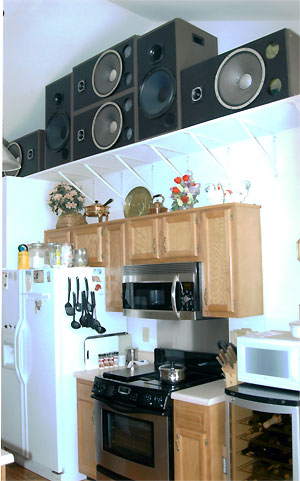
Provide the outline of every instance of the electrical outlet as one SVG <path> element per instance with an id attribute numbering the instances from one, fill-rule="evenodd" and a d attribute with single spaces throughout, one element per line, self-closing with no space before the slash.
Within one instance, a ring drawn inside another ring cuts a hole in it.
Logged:
<path id="1" fill-rule="evenodd" d="M 147 327 L 143 327 L 143 342 L 149 342 L 149 328 Z"/>

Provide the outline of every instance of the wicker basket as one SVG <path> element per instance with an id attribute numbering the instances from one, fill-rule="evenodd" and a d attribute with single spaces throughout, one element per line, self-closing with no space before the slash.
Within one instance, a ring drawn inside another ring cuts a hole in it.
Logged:
<path id="1" fill-rule="evenodd" d="M 68 214 L 61 214 L 58 218 L 58 220 L 56 225 L 56 229 L 65 228 L 76 226 L 87 224 L 85 217 L 81 214 L 76 212 Z"/>

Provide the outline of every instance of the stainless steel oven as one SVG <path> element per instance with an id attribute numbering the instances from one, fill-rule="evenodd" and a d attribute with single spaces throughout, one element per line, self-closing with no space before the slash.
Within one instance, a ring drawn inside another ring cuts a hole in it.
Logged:
<path id="1" fill-rule="evenodd" d="M 111 402 L 108 403 L 94 399 L 95 423 L 95 435 L 97 471 L 109 477 L 111 472 L 112 479 L 125 478 L 136 480 L 168 480 L 173 478 L 173 473 L 170 473 L 170 445 L 171 427 L 170 417 L 148 412 L 141 412 L 137 409 L 118 405 Z M 131 389 L 120 384 L 119 388 L 125 392 Z"/>

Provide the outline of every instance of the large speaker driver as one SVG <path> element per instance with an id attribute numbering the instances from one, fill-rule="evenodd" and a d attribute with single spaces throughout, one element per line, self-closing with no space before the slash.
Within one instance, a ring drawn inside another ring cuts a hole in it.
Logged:
<path id="1" fill-rule="evenodd" d="M 300 93 L 299 63 L 300 43 L 300 36 L 288 29 L 282 29 L 231 51 L 217 56 L 182 70 L 181 77 L 182 126 L 186 127 L 213 119 L 252 107 L 262 105 L 289 97 Z"/>
<path id="2" fill-rule="evenodd" d="M 68 162 L 72 159 L 71 146 L 72 116 L 71 97 L 71 76 L 73 75 L 69 74 L 61 78 L 46 86 L 45 91 L 45 109 L 46 113 L 45 117 L 46 133 L 45 166 L 46 170 Z"/>
<path id="3" fill-rule="evenodd" d="M 64 148 L 68 141 L 70 137 L 70 119 L 68 115 L 64 112 L 55 112 L 50 118 L 46 127 L 46 140 L 48 148 L 54 152 L 58 152 Z"/>
<path id="4" fill-rule="evenodd" d="M 139 98 L 139 140 L 141 140 L 181 128 L 180 71 L 184 68 L 217 55 L 217 38 L 182 19 L 177 18 L 149 32 L 139 38 L 137 42 Z"/>
<path id="5" fill-rule="evenodd" d="M 73 155 L 75 160 L 87 157 L 98 153 L 107 151 L 112 148 L 116 148 L 131 144 L 138 140 L 137 105 L 137 89 L 130 89 L 122 94 L 111 96 L 107 99 L 103 100 L 97 104 L 73 114 Z"/>
<path id="6" fill-rule="evenodd" d="M 122 116 L 122 112 L 118 104 L 112 102 L 108 102 L 101 106 L 96 113 L 93 120 L 92 127 L 92 136 L 95 144 L 98 148 L 102 150 L 106 150 L 110 148 L 115 144 L 119 137 L 122 129 L 123 120 Z"/>
<path id="7" fill-rule="evenodd" d="M 139 101 L 140 107 L 146 117 L 153 119 L 161 115 L 166 112 L 172 103 L 175 96 L 176 87 L 176 83 L 172 73 L 165 69 L 157 69 L 152 71 L 147 75 L 142 84 L 140 90 L 140 97 Z"/>
<path id="8" fill-rule="evenodd" d="M 263 59 L 259 53 L 252 49 L 246 48 L 241 48 L 229 54 L 223 61 L 218 69 L 215 79 L 215 89 L 216 95 L 220 103 L 225 107 L 231 109 L 240 109 L 245 107 L 253 101 L 259 94 L 262 88 L 265 78 L 265 67 Z"/>
<path id="9" fill-rule="evenodd" d="M 120 54 L 116 51 L 110 50 L 103 53 L 98 59 L 94 67 L 92 77 L 92 84 L 94 92 L 100 97 L 105 97 L 111 95 L 118 85 L 122 74 L 122 60 Z"/>

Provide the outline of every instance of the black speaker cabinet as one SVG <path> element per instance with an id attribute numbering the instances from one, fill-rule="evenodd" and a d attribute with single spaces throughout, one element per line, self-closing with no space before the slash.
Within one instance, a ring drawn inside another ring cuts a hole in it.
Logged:
<path id="1" fill-rule="evenodd" d="M 136 106 L 137 102 L 137 89 L 131 89 L 123 94 L 113 96 L 98 103 L 98 104 L 74 114 L 73 121 L 73 148 L 74 160 L 80 159 L 86 157 L 115 148 L 127 145 L 137 141 L 137 120 L 136 116 L 137 110 Z"/>
<path id="2" fill-rule="evenodd" d="M 299 36 L 288 29 L 283 29 L 213 58 L 183 70 L 181 76 L 182 123 L 184 127 L 207 121 L 239 111 L 268 103 L 298 94 L 300 90 L 299 69 Z"/>
<path id="3" fill-rule="evenodd" d="M 46 141 L 45 168 L 48 169 L 71 161 L 71 122 L 72 118 L 71 97 L 71 73 L 61 78 L 46 86 L 45 91 L 45 108 L 46 116 L 45 120 L 46 130 Z"/>
<path id="4" fill-rule="evenodd" d="M 23 177 L 42 171 L 45 167 L 44 153 L 45 151 L 45 130 L 38 130 L 28 134 L 11 142 L 7 145 L 7 149 L 12 153 L 14 157 L 20 157 L 21 161 L 21 168 L 15 171 L 11 171 L 5 172 L 5 175 L 13 176 L 17 175 Z"/>
<path id="5" fill-rule="evenodd" d="M 141 140 L 181 128 L 180 75 L 180 71 L 184 68 L 217 55 L 217 38 L 210 34 L 183 20 L 177 18 L 147 33 L 137 40 L 138 64 L 139 106 L 139 139 Z"/>
<path id="6" fill-rule="evenodd" d="M 137 80 L 136 45 L 138 36 L 133 36 L 89 59 L 73 68 L 73 97 L 74 111 L 90 106 L 112 95 L 116 95 L 137 85 Z"/>

